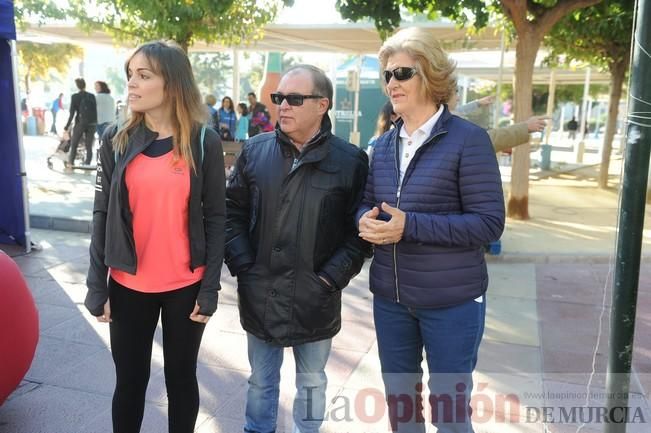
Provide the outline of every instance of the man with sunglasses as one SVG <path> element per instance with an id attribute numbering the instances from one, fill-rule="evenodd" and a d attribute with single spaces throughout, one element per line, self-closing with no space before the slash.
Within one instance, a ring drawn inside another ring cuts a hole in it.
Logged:
<path id="1" fill-rule="evenodd" d="M 296 361 L 296 394 L 293 407 L 294 432 L 307 433 L 318 432 L 325 410 L 326 376 L 324 370 L 330 351 L 332 338 L 341 328 L 341 292 L 361 269 L 365 257 L 370 257 L 370 244 L 359 238 L 354 216 L 363 193 L 368 171 L 368 159 L 363 151 L 332 134 L 328 112 L 332 107 L 333 86 L 323 71 L 310 65 L 298 65 L 285 72 L 271 98 L 279 112 L 275 131 L 258 135 L 248 140 L 237 161 L 227 189 L 226 264 L 237 280 L 241 324 L 247 333 L 248 353 L 251 370 L 247 399 L 244 432 L 270 433 L 276 430 L 281 366 L 285 347 L 291 347 Z"/>

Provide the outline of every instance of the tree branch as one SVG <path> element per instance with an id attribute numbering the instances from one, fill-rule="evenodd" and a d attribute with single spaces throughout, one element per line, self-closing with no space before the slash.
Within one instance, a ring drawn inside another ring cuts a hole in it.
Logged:
<path id="1" fill-rule="evenodd" d="M 536 26 L 542 34 L 547 34 L 556 23 L 571 12 L 577 9 L 585 8 L 596 4 L 603 0 L 566 0 L 558 2 L 553 8 L 547 9 L 540 17 L 537 21 Z"/>
<path id="2" fill-rule="evenodd" d="M 80 24 L 87 26 L 86 30 L 89 34 L 92 30 L 111 32 L 116 35 L 121 35 L 125 39 L 137 39 L 142 36 L 142 32 L 132 31 L 127 31 L 111 22 L 101 22 L 96 20 L 89 17 L 78 16 L 77 19 Z"/>
<path id="3" fill-rule="evenodd" d="M 501 6 L 505 14 L 512 22 L 515 28 L 517 33 L 524 31 L 527 24 L 527 12 L 526 3 L 519 0 L 500 0 Z"/>

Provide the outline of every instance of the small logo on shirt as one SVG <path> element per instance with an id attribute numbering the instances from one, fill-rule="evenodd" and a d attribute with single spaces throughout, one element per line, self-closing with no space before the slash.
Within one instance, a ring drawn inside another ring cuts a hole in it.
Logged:
<path id="1" fill-rule="evenodd" d="M 184 172 L 183 168 L 179 167 L 173 167 L 172 170 L 173 174 L 177 174 L 180 175 L 184 174 Z"/>

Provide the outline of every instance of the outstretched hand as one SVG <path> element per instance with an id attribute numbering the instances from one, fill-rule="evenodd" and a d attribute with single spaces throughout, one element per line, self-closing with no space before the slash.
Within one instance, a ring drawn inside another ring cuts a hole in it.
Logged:
<path id="1" fill-rule="evenodd" d="M 551 118 L 548 116 L 533 116 L 526 120 L 527 128 L 529 133 L 536 132 L 542 132 L 547 125 L 547 121 Z"/>
<path id="2" fill-rule="evenodd" d="M 487 106 L 491 104 L 495 101 L 495 96 L 493 95 L 488 95 L 490 96 L 486 96 L 479 99 L 477 101 L 480 106 Z"/>

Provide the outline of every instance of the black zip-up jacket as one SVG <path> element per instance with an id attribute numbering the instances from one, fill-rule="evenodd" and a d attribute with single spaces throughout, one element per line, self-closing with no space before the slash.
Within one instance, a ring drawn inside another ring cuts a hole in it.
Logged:
<path id="1" fill-rule="evenodd" d="M 225 260 L 232 274 L 237 276 L 240 317 L 243 329 L 272 344 L 289 346 L 331 338 L 341 328 L 341 291 L 360 270 L 365 257 L 371 256 L 371 245 L 359 238 L 354 219 L 356 208 L 361 200 L 368 172 L 368 158 L 362 150 L 331 134 L 329 119 L 326 115 L 318 135 L 298 154 L 287 136 L 279 130 L 255 136 L 246 143 L 238 159 L 226 190 L 227 212 Z M 319 276 L 326 278 L 332 285 L 325 284 Z"/>
<path id="2" fill-rule="evenodd" d="M 130 133 L 126 153 L 116 156 L 113 150 L 112 139 L 118 128 L 114 126 L 104 133 L 98 157 L 93 214 L 93 225 L 90 249 L 90 266 L 87 278 L 88 290 L 84 304 L 95 317 L 103 314 L 103 306 L 108 298 L 107 276 L 109 267 L 135 274 L 137 267 L 137 261 L 125 174 L 128 163 L 141 153 L 156 139 L 158 134 L 141 125 Z M 196 171 L 190 170 L 190 188 L 188 230 L 190 245 L 191 270 L 207 265 L 197 299 L 201 315 L 211 315 L 216 311 L 223 257 L 225 213 L 225 177 L 222 145 L 218 134 L 210 128 L 206 128 L 203 146 L 200 141 L 200 127 L 198 124 L 193 133 L 192 150 Z"/>
<path id="3" fill-rule="evenodd" d="M 77 123 L 81 123 L 85 126 L 97 124 L 96 99 L 94 95 L 84 90 L 81 90 L 71 96 L 70 110 L 69 117 L 64 128 L 67 130 L 70 126 L 73 120 Z M 92 99 L 92 103 L 88 112 L 80 112 L 82 98 Z M 82 118 L 84 122 L 81 122 Z"/>

